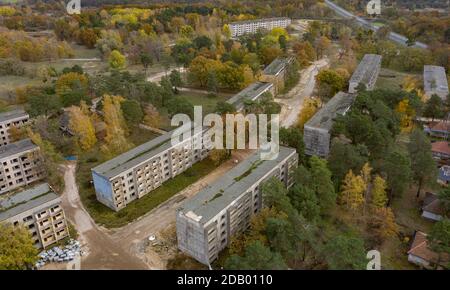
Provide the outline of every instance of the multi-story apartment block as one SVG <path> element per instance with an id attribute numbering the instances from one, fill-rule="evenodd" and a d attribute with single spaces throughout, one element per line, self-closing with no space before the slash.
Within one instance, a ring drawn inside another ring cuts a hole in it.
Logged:
<path id="1" fill-rule="evenodd" d="M 232 37 L 237 37 L 246 34 L 252 34 L 256 33 L 260 29 L 262 29 L 270 31 L 274 28 L 279 27 L 285 28 L 291 24 L 291 18 L 282 17 L 280 18 L 269 18 L 250 20 L 234 22 L 230 23 L 229 25 Z"/>
<path id="2" fill-rule="evenodd" d="M 45 176 L 45 171 L 43 167 L 43 160 L 40 152 L 40 148 L 29 139 L 25 139 L 4 146 L 0 148 L 0 194 L 2 194 L 22 186 L 24 186 L 44 178 Z"/>
<path id="3" fill-rule="evenodd" d="M 15 226 L 22 225 L 28 229 L 37 248 L 45 248 L 54 243 L 68 236 L 69 234 L 64 212 L 61 206 L 61 198 L 45 183 L 36 186 L 32 188 L 15 194 L 7 198 L 0 200 L 0 222 L 12 223 Z"/>
<path id="4" fill-rule="evenodd" d="M 171 142 L 173 131 L 169 132 L 154 139 L 118 156 L 92 169 L 93 181 L 98 201 L 99 201 L 112 209 L 118 211 L 134 200 L 139 199 L 161 185 L 165 181 L 174 177 L 188 169 L 195 163 L 202 160 L 207 157 L 212 147 L 210 131 L 205 128 L 198 130 L 193 129 L 190 137 L 175 145 Z"/>
<path id="5" fill-rule="evenodd" d="M 29 115 L 25 111 L 20 109 L 16 109 L 11 111 L 0 113 L 0 147 L 4 146 L 10 143 L 10 137 L 9 130 L 11 127 L 15 127 L 19 128 L 21 126 L 25 124 L 29 121 Z"/>
<path id="6" fill-rule="evenodd" d="M 331 137 L 330 132 L 333 126 L 334 120 L 338 115 L 345 115 L 350 108 L 354 100 L 354 95 L 341 92 L 339 92 L 314 115 L 304 126 L 304 133 L 305 153 L 308 155 L 316 155 L 322 157 L 327 157 L 329 153 L 330 141 Z"/>
<path id="7" fill-rule="evenodd" d="M 366 54 L 363 58 L 354 72 L 349 82 L 349 88 L 348 93 L 356 93 L 358 85 L 364 84 L 367 90 L 372 90 L 377 80 L 381 66 L 382 56 L 373 54 Z"/>
<path id="8" fill-rule="evenodd" d="M 263 203 L 261 188 L 263 183 L 273 177 L 281 181 L 287 188 L 293 184 L 293 173 L 298 163 L 298 155 L 294 149 L 280 146 L 279 155 L 273 160 L 261 160 L 258 151 L 225 174 L 220 179 L 185 202 L 177 211 L 176 219 L 177 237 L 179 249 L 207 266 L 217 258 L 219 253 L 230 243 L 231 237 L 244 231 L 249 227 L 251 217 L 261 210 Z"/>
<path id="9" fill-rule="evenodd" d="M 424 89 L 425 95 L 429 98 L 434 94 L 438 95 L 441 99 L 446 100 L 449 93 L 449 89 L 448 84 L 446 73 L 444 67 L 428 65 L 425 65 L 424 68 L 423 79 L 424 77 Z"/>
<path id="10" fill-rule="evenodd" d="M 275 93 L 274 84 L 269 82 L 255 82 L 250 85 L 240 92 L 227 100 L 227 102 L 234 105 L 237 111 L 242 111 L 245 105 L 245 101 L 248 100 L 254 101 L 261 97 L 265 93 L 271 93 L 273 96 Z"/>
<path id="11" fill-rule="evenodd" d="M 276 95 L 283 90 L 285 85 L 285 82 L 287 78 L 290 65 L 294 62 L 294 57 L 278 57 L 270 64 L 264 69 L 260 77 L 260 81 L 265 82 L 269 82 L 274 84 L 274 91 Z"/>

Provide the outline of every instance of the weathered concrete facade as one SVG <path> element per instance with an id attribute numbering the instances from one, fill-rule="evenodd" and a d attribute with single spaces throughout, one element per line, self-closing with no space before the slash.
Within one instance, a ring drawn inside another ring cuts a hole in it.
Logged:
<path id="1" fill-rule="evenodd" d="M 291 18 L 282 17 L 280 18 L 268 18 L 251 20 L 235 22 L 230 23 L 229 25 L 231 32 L 231 36 L 234 37 L 240 36 L 246 34 L 252 34 L 256 33 L 260 29 L 264 29 L 269 31 L 276 27 L 280 27 L 285 28 L 291 24 Z"/>
<path id="2" fill-rule="evenodd" d="M 260 160 L 259 151 L 228 172 L 219 180 L 212 184 L 184 203 L 177 211 L 177 237 L 179 249 L 207 266 L 218 257 L 219 252 L 227 246 L 233 236 L 244 231 L 249 227 L 251 217 L 262 209 L 263 203 L 261 188 L 263 183 L 273 177 L 281 181 L 287 188 L 293 184 L 293 173 L 298 163 L 298 155 L 293 148 L 281 147 L 278 157 L 273 160 Z"/>
<path id="3" fill-rule="evenodd" d="M 350 108 L 354 100 L 354 95 L 341 92 L 339 92 L 322 107 L 304 126 L 304 133 L 305 153 L 308 155 L 316 155 L 322 157 L 327 157 L 329 153 L 331 137 L 330 131 L 333 126 L 335 118 L 340 115 L 345 115 Z"/>
<path id="4" fill-rule="evenodd" d="M 68 236 L 69 233 L 64 211 L 61 205 L 61 198 L 53 192 L 47 183 L 36 186 L 32 188 L 15 194 L 11 197 L 0 201 L 0 222 L 12 223 L 15 226 L 21 225 L 28 229 L 34 242 L 34 245 L 38 248 L 45 248 L 54 243 Z"/>
<path id="5" fill-rule="evenodd" d="M 25 139 L 4 146 L 0 148 L 0 194 L 2 194 L 22 186 L 24 186 L 42 179 L 46 176 L 43 166 L 43 160 L 40 152 L 40 148 L 29 139 Z"/>
<path id="6" fill-rule="evenodd" d="M 354 72 L 349 82 L 349 88 L 348 93 L 356 93 L 358 85 L 363 84 L 369 91 L 373 89 L 377 80 L 381 66 L 382 56 L 373 54 L 366 54 L 363 58 Z"/>
<path id="7" fill-rule="evenodd" d="M 134 200 L 142 197 L 161 185 L 166 181 L 185 171 L 197 162 L 202 160 L 207 157 L 212 147 L 210 133 L 206 128 L 202 128 L 197 132 L 193 130 L 191 136 L 183 141 L 175 145 L 171 145 L 171 140 L 173 131 L 169 132 L 120 155 L 92 169 L 93 178 L 97 199 L 104 204 L 114 210 L 118 211 Z"/>
<path id="8" fill-rule="evenodd" d="M 11 111 L 0 113 L 0 147 L 7 145 L 11 142 L 9 129 L 12 127 L 20 128 L 22 125 L 26 124 L 29 120 L 29 115 L 24 110 L 18 109 Z"/>
<path id="9" fill-rule="evenodd" d="M 424 68 L 423 78 L 424 80 L 424 89 L 425 95 L 429 98 L 434 94 L 438 95 L 441 99 L 446 100 L 449 93 L 449 89 L 448 84 L 446 72 L 444 67 L 429 65 L 425 65 Z"/>

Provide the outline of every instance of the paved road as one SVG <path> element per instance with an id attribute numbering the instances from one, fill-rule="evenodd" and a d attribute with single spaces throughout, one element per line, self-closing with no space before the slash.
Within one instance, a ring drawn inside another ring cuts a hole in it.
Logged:
<path id="1" fill-rule="evenodd" d="M 298 116 L 303 106 L 303 102 L 305 97 L 311 96 L 314 90 L 316 81 L 315 78 L 319 71 L 321 69 L 329 65 L 329 61 L 326 57 L 315 62 L 311 65 L 305 69 L 300 72 L 301 77 L 298 84 L 293 88 L 290 91 L 287 95 L 274 99 L 278 102 L 283 104 L 280 117 L 281 121 L 281 126 L 286 128 L 293 126 L 297 122 Z"/>
<path id="2" fill-rule="evenodd" d="M 329 0 L 325 0 L 325 4 L 331 9 L 333 10 L 339 15 L 345 18 L 352 19 L 356 21 L 359 25 L 371 30 L 376 31 L 380 28 L 373 25 L 368 21 L 362 18 L 355 15 L 341 7 Z M 404 36 L 394 32 L 389 33 L 389 39 L 403 46 L 407 46 L 407 41 L 408 39 Z M 429 47 L 425 44 L 420 42 L 415 42 L 414 47 L 419 48 L 426 49 Z"/>

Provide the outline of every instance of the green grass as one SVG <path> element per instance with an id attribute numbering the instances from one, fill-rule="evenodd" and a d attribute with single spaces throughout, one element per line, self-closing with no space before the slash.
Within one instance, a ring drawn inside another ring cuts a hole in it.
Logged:
<path id="1" fill-rule="evenodd" d="M 379 74 L 379 76 L 376 85 L 377 88 L 388 89 L 401 89 L 401 86 L 405 77 L 412 74 L 405 73 L 392 70 L 388 69 L 382 68 Z"/>
<path id="2" fill-rule="evenodd" d="M 226 101 L 229 97 L 221 95 L 217 95 L 216 97 L 209 97 L 206 93 L 192 92 L 187 92 L 183 91 L 178 94 L 178 96 L 186 99 L 190 102 L 195 106 L 202 106 L 203 108 L 203 114 L 213 113 L 215 110 L 217 103 L 221 101 Z"/>
<path id="3" fill-rule="evenodd" d="M 109 228 L 115 228 L 123 226 L 146 214 L 182 190 L 209 173 L 217 167 L 207 159 L 204 160 L 195 164 L 187 170 L 174 178 L 167 181 L 161 186 L 139 199 L 132 202 L 119 212 L 115 212 L 97 201 L 93 187 L 90 183 L 91 177 L 90 170 L 84 166 L 80 166 L 77 176 L 80 192 L 81 199 L 84 205 L 95 222 Z"/>
<path id="4" fill-rule="evenodd" d="M 79 162 L 77 172 L 77 180 L 81 200 L 87 210 L 96 223 L 104 226 L 108 228 L 115 228 L 123 226 L 144 215 L 185 188 L 209 173 L 217 167 L 207 159 L 195 164 L 183 173 L 168 181 L 158 188 L 152 191 L 145 196 L 128 204 L 127 207 L 118 212 L 114 211 L 97 201 L 94 188 L 91 182 L 92 178 L 91 173 L 92 168 L 105 161 L 98 147 L 78 157 Z M 148 131 L 136 128 L 128 138 L 137 146 L 153 138 L 155 135 Z"/>

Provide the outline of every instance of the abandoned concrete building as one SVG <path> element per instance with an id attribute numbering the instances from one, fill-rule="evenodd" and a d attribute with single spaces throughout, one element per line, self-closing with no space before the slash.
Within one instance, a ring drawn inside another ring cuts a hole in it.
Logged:
<path id="1" fill-rule="evenodd" d="M 52 190 L 48 184 L 44 183 L 27 190 L 12 195 L 12 196 L 4 198 L 0 201 L 0 222 L 12 223 L 15 226 L 23 225 L 29 231 L 33 240 L 34 244 L 37 248 L 45 248 L 69 235 L 68 227 L 66 222 L 64 210 L 61 206 L 61 198 Z"/>
<path id="2" fill-rule="evenodd" d="M 124 208 L 131 202 L 142 197 L 161 185 L 164 182 L 174 177 L 188 169 L 195 163 L 202 160 L 207 157 L 212 147 L 210 132 L 205 127 L 198 130 L 192 130 L 190 137 L 173 146 L 171 140 L 173 131 L 167 133 L 137 147 L 91 169 L 97 198 L 102 203 L 116 211 Z"/>
<path id="3" fill-rule="evenodd" d="M 265 93 L 270 93 L 273 97 L 275 93 L 274 84 L 269 82 L 258 82 L 253 83 L 237 94 L 227 100 L 228 103 L 233 104 L 238 112 L 243 110 L 245 105 L 245 101 L 248 100 L 254 101 L 261 97 Z"/>
<path id="4" fill-rule="evenodd" d="M 373 54 L 366 54 L 361 61 L 351 77 L 349 82 L 349 86 L 348 93 L 357 93 L 357 87 L 361 84 L 365 85 L 366 90 L 372 90 L 377 80 L 381 66 L 382 56 Z"/>
<path id="5" fill-rule="evenodd" d="M 274 84 L 274 93 L 277 94 L 283 91 L 285 86 L 285 82 L 288 76 L 289 67 L 291 66 L 294 61 L 294 57 L 278 57 L 267 66 L 263 71 L 260 77 L 260 81 L 265 82 L 269 82 Z"/>
<path id="6" fill-rule="evenodd" d="M 281 181 L 287 188 L 293 184 L 293 173 L 298 163 L 298 155 L 295 149 L 281 146 L 279 154 L 274 160 L 261 160 L 258 151 L 235 167 L 217 181 L 209 186 L 187 201 L 177 210 L 176 219 L 177 237 L 179 249 L 207 266 L 218 257 L 219 252 L 227 246 L 233 236 L 246 230 L 249 226 L 251 217 L 263 207 L 263 201 L 261 187 L 264 182 L 273 177 Z"/>
<path id="7" fill-rule="evenodd" d="M 354 95 L 341 92 L 339 92 L 322 107 L 304 126 L 304 135 L 305 153 L 308 155 L 316 155 L 322 157 L 327 157 L 329 153 L 331 137 L 330 131 L 333 126 L 335 118 L 340 115 L 345 115 L 350 108 L 354 100 Z"/>
<path id="8" fill-rule="evenodd" d="M 425 95 L 429 98 L 434 94 L 438 95 L 441 99 L 446 100 L 449 93 L 449 89 L 448 84 L 445 68 L 440 66 L 425 65 L 423 74 L 424 84 L 424 89 Z"/>
<path id="9" fill-rule="evenodd" d="M 279 17 L 277 18 L 265 18 L 261 19 L 249 20 L 229 23 L 229 27 L 231 32 L 231 36 L 234 37 L 240 36 L 246 34 L 255 34 L 258 30 L 263 29 L 269 31 L 276 27 L 280 27 L 285 28 L 291 24 L 291 19 L 284 17 Z"/>
<path id="10" fill-rule="evenodd" d="M 20 109 L 0 113 L 0 147 L 7 145 L 11 142 L 9 129 L 12 127 L 20 128 L 22 125 L 26 124 L 29 120 L 29 115 L 24 110 Z"/>
<path id="11" fill-rule="evenodd" d="M 4 146 L 0 148 L 0 194 L 2 194 L 22 186 L 24 186 L 44 178 L 45 176 L 45 171 L 43 167 L 43 160 L 41 155 L 39 146 L 35 145 L 30 139 L 25 139 Z"/>

